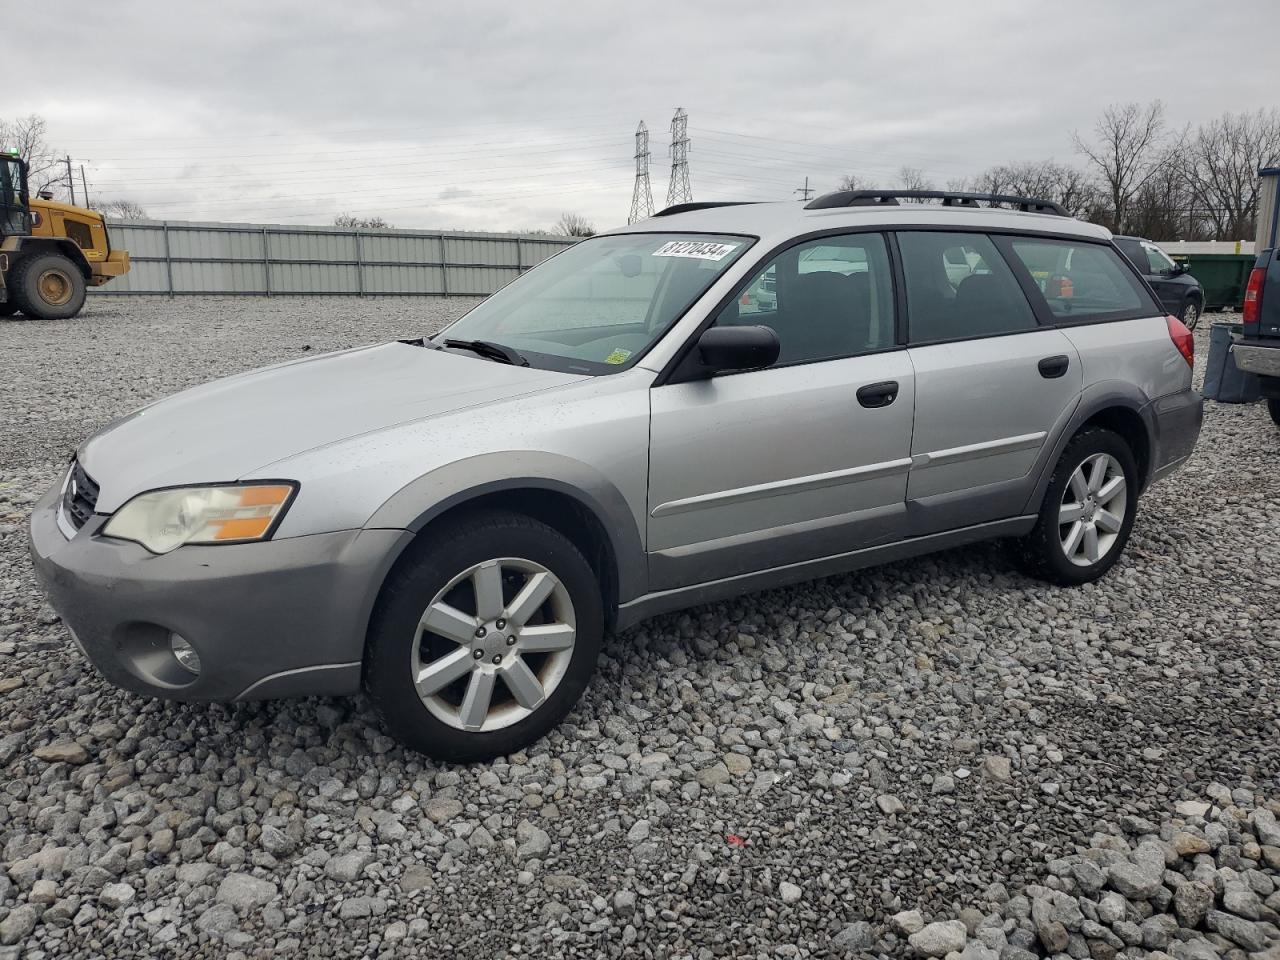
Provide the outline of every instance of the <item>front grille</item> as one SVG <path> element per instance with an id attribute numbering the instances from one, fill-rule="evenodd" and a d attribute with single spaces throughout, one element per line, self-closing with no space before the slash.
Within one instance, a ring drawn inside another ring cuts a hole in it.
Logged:
<path id="1" fill-rule="evenodd" d="M 94 513 L 99 494 L 99 486 L 84 470 L 79 463 L 74 462 L 62 499 L 63 513 L 76 530 L 80 529 Z"/>

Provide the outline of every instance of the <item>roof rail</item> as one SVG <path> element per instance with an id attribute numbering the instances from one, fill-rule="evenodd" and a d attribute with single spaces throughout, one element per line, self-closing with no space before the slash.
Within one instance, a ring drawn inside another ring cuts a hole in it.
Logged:
<path id="1" fill-rule="evenodd" d="M 1007 195 L 949 191 L 923 190 L 887 190 L 866 189 L 836 191 L 819 196 L 805 205 L 805 209 L 824 209 L 855 206 L 879 205 L 898 206 L 900 199 L 940 199 L 943 206 L 977 207 L 979 202 L 1007 204 L 1023 212 L 1041 213 L 1067 217 L 1067 213 L 1058 203 L 1048 200 Z"/>
<path id="2" fill-rule="evenodd" d="M 654 218 L 705 209 L 749 204 L 755 201 L 709 201 L 707 202 L 687 202 L 669 206 L 653 214 Z"/>

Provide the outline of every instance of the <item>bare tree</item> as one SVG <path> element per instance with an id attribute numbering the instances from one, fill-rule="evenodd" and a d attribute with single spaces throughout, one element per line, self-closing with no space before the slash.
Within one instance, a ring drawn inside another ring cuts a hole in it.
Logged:
<path id="1" fill-rule="evenodd" d="M 0 149 L 17 149 L 19 155 L 27 163 L 29 188 L 32 195 L 47 189 L 58 191 L 65 189 L 65 169 L 58 158 L 58 152 L 49 146 L 46 137 L 46 121 L 40 115 L 33 114 L 9 120 L 0 119 Z"/>
<path id="2" fill-rule="evenodd" d="M 1253 237 L 1255 230 L 1260 181 L 1256 173 L 1260 168 L 1280 164 L 1280 111 L 1272 109 L 1240 114 L 1227 113 L 1200 127 L 1186 141 L 1181 172 L 1185 178 L 1197 217 L 1204 221 L 1213 240 L 1235 240 Z"/>
<path id="3" fill-rule="evenodd" d="M 1192 211 L 1193 201 L 1186 170 L 1186 158 L 1182 137 L 1172 140 L 1154 163 L 1150 174 L 1131 199 L 1126 215 L 1126 228 L 1128 232 L 1158 241 L 1168 241 L 1180 239 L 1205 239 L 1208 232 Z"/>
<path id="4" fill-rule="evenodd" d="M 1096 169 L 1107 193 L 1112 217 L 1112 229 L 1119 233 L 1126 233 L 1130 203 L 1155 172 L 1161 158 L 1165 131 L 1164 106 L 1159 99 L 1144 105 L 1134 103 L 1109 105 L 1094 126 L 1094 140 L 1088 141 L 1077 132 L 1072 135 L 1074 143 Z"/>
<path id="5" fill-rule="evenodd" d="M 116 199 L 94 204 L 97 210 L 107 216 L 120 220 L 142 220 L 149 219 L 147 212 L 139 203 L 128 199 Z"/>
<path id="6" fill-rule="evenodd" d="M 377 216 L 371 217 L 361 217 L 348 213 L 340 213 L 333 219 L 333 225 L 339 227 L 353 228 L 386 229 L 392 228 L 392 224 Z"/>
<path id="7" fill-rule="evenodd" d="M 853 191 L 871 189 L 876 189 L 876 185 L 867 179 L 856 174 L 850 174 L 842 177 L 839 184 L 839 189 Z"/>
<path id="8" fill-rule="evenodd" d="M 1098 193 L 1097 188 L 1084 170 L 1048 159 L 1013 163 L 991 167 L 974 177 L 950 181 L 947 189 L 959 191 L 1010 195 L 1048 200 L 1058 203 L 1072 216 L 1087 216 L 1096 205 Z"/>
<path id="9" fill-rule="evenodd" d="M 902 166 L 898 171 L 899 188 L 906 190 L 934 190 L 934 183 L 928 179 L 923 170 L 909 166 Z"/>
<path id="10" fill-rule="evenodd" d="M 565 211 L 560 217 L 553 229 L 554 234 L 572 237 L 590 237 L 595 235 L 596 231 L 594 225 L 581 215 Z"/>

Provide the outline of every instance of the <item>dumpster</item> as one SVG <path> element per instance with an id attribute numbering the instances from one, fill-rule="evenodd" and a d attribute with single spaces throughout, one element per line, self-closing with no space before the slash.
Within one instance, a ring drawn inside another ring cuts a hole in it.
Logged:
<path id="1" fill-rule="evenodd" d="M 1204 310 L 1209 311 L 1227 308 L 1238 310 L 1242 306 L 1245 287 L 1255 259 L 1253 254 L 1179 253 L 1172 255 L 1173 259 L 1186 265 L 1190 274 L 1200 283 L 1204 293 Z"/>
<path id="2" fill-rule="evenodd" d="M 1233 334 L 1239 335 L 1243 330 L 1240 324 L 1214 323 L 1210 330 L 1210 343 L 1202 392 L 1204 398 L 1226 403 L 1252 403 L 1261 397 L 1258 378 L 1253 374 L 1240 371 L 1230 350 Z"/>

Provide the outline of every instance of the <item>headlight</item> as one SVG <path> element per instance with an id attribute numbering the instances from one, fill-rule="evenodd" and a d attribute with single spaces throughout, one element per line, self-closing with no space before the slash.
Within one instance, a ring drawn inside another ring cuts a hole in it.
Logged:
<path id="1" fill-rule="evenodd" d="M 165 554 L 185 544 L 232 543 L 267 539 L 296 491 L 296 485 L 278 482 L 168 489 L 141 494 L 129 501 L 109 519 L 101 534 L 106 536 L 138 542 L 153 553 Z"/>

